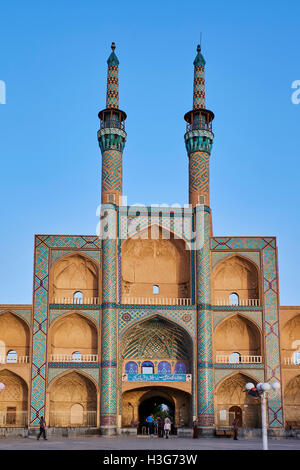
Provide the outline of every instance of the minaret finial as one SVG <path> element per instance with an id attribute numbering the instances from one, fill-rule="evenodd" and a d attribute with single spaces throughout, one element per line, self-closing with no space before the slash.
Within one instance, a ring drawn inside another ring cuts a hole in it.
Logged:
<path id="1" fill-rule="evenodd" d="M 119 108 L 119 92 L 118 73 L 118 69 L 119 61 L 114 51 L 116 46 L 114 42 L 112 42 L 111 47 L 112 51 L 107 61 L 108 66 L 107 85 L 107 93 L 106 108 Z"/>

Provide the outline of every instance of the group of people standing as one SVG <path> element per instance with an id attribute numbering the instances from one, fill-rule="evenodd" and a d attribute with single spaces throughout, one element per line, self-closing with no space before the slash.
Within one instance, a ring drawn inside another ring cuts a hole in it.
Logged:
<path id="1" fill-rule="evenodd" d="M 170 431 L 171 431 L 171 420 L 167 417 L 164 419 L 160 417 L 159 416 L 155 419 L 153 414 L 150 414 L 146 419 L 146 421 L 148 425 L 148 429 L 150 438 L 153 438 L 154 432 L 155 427 L 157 427 L 157 434 L 159 438 L 163 438 L 164 434 L 165 434 L 166 439 L 168 439 Z"/>

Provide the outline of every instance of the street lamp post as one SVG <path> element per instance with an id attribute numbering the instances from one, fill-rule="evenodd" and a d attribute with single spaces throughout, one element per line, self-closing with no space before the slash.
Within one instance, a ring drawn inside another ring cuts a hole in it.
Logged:
<path id="1" fill-rule="evenodd" d="M 267 382 L 263 383 L 259 382 L 256 387 L 251 383 L 246 383 L 246 390 L 249 395 L 256 397 L 260 397 L 261 407 L 262 432 L 263 450 L 268 450 L 268 445 L 267 428 L 268 430 L 267 421 L 267 398 L 268 394 L 272 389 L 276 394 L 280 388 L 280 382 L 272 382 L 271 384 Z"/>

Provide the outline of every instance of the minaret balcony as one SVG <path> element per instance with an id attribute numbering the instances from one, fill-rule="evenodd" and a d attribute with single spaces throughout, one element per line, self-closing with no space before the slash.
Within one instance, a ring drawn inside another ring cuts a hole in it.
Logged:
<path id="1" fill-rule="evenodd" d="M 198 151 L 202 151 L 210 153 L 212 148 L 213 140 L 213 133 L 207 130 L 195 129 L 196 130 L 191 130 L 185 134 L 184 138 L 185 140 L 186 148 L 188 153 L 192 153 Z"/>

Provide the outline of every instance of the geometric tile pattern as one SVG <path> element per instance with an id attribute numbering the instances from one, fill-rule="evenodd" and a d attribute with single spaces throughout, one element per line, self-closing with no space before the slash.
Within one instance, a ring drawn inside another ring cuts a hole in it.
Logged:
<path id="1" fill-rule="evenodd" d="M 198 402 L 198 415 L 199 423 L 203 426 L 212 426 L 214 422 L 213 378 L 212 357 L 212 314 L 210 308 L 202 308 L 202 305 L 210 305 L 210 250 L 209 227 L 209 214 L 205 211 L 203 206 L 196 206 L 195 216 L 200 218 L 202 214 L 203 227 L 196 223 L 197 229 L 197 238 L 203 237 L 203 245 L 196 253 L 197 291 L 197 328 L 198 342 L 197 347 L 198 388 L 197 392 Z"/>
<path id="2" fill-rule="evenodd" d="M 94 260 L 100 265 L 101 255 L 101 251 L 87 250 L 79 250 L 81 251 L 75 250 L 51 250 L 51 257 L 50 261 L 51 265 L 57 261 L 57 260 L 66 255 L 71 253 L 76 254 L 83 254 L 88 257 L 92 258 Z"/>
<path id="3" fill-rule="evenodd" d="M 10 308 L 0 309 L 0 315 L 6 312 L 10 312 L 15 314 L 23 319 L 27 323 L 29 327 L 31 327 L 32 321 L 32 312 L 31 308 L 25 308 L 12 307 L 14 308 Z"/>
<path id="4" fill-rule="evenodd" d="M 102 154 L 102 193 L 105 191 L 117 191 L 122 192 L 122 153 L 117 150 L 105 150 Z"/>
<path id="5" fill-rule="evenodd" d="M 213 325 L 215 329 L 219 323 L 224 320 L 230 318 L 233 314 L 237 314 L 242 313 L 237 311 L 238 312 L 214 312 L 213 315 Z M 262 328 L 262 312 L 250 311 L 244 312 L 243 310 L 242 315 L 243 316 L 249 318 L 250 320 L 258 325 L 261 330 Z"/>
<path id="6" fill-rule="evenodd" d="M 71 372 L 76 371 L 76 370 L 75 366 L 72 370 L 63 366 L 59 368 L 54 368 L 52 367 L 48 369 L 48 382 L 46 383 L 50 384 L 50 382 L 58 376 L 66 372 Z M 99 386 L 99 369 L 94 367 L 93 369 L 91 368 L 86 368 L 82 367 L 78 372 L 83 372 L 88 376 L 90 376 Z"/>
<path id="7" fill-rule="evenodd" d="M 119 101 L 118 80 L 118 66 L 116 65 L 109 65 L 108 67 L 107 82 L 107 91 L 106 108 L 118 108 L 119 106 Z"/>
<path id="8" fill-rule="evenodd" d="M 33 304 L 33 314 L 32 365 L 31 392 L 30 425 L 38 425 L 40 416 L 45 414 L 45 401 L 47 376 L 46 357 L 47 332 L 48 328 L 48 285 L 50 254 L 50 248 L 60 248 L 67 249 L 71 248 L 82 249 L 91 248 L 97 250 L 101 249 L 101 244 L 100 239 L 96 236 L 40 235 L 35 235 L 34 281 Z"/>
<path id="9" fill-rule="evenodd" d="M 117 274 L 118 270 L 117 261 L 117 239 L 102 239 L 102 291 L 103 303 L 101 335 L 101 359 L 102 363 L 101 374 L 101 385 L 100 420 L 101 426 L 113 426 L 116 424 L 117 404 L 117 372 L 116 368 L 117 362 L 117 313 L 114 305 L 117 299 Z M 116 226 L 117 216 L 115 211 L 111 209 L 111 218 L 112 229 L 116 234 Z"/>
<path id="10" fill-rule="evenodd" d="M 258 382 L 263 382 L 265 381 L 264 374 L 264 369 L 250 368 L 246 368 L 240 370 L 241 373 L 246 375 L 249 376 L 254 379 Z M 215 383 L 215 389 L 219 383 L 224 379 L 229 376 L 233 374 L 233 370 L 227 369 L 216 369 L 215 367 L 214 371 Z"/>
<path id="11" fill-rule="evenodd" d="M 261 255 L 261 266 L 263 278 L 263 326 L 265 362 L 265 381 L 277 381 L 281 383 L 280 352 L 278 325 L 279 320 L 278 313 L 279 304 L 278 293 L 277 256 L 276 239 L 273 237 L 213 237 L 211 240 L 211 249 L 220 251 L 225 250 L 241 250 L 245 249 L 249 250 L 260 251 Z M 284 422 L 283 416 L 282 397 L 282 389 L 276 398 L 270 396 L 268 403 L 269 426 L 272 428 L 282 427 Z"/>
<path id="12" fill-rule="evenodd" d="M 130 305 L 125 308 L 123 304 L 122 308 L 118 309 L 119 333 L 120 337 L 123 335 L 124 331 L 141 321 L 145 320 L 158 315 L 163 318 L 170 320 L 179 325 L 191 336 L 194 341 L 195 337 L 195 327 L 196 311 L 195 307 L 184 308 L 172 307 L 168 309 L 156 306 L 142 306 Z M 186 311 L 191 315 L 191 320 L 187 322 L 183 318 Z M 129 313 L 131 317 L 130 320 L 124 320 L 123 315 Z"/>
<path id="13" fill-rule="evenodd" d="M 196 151 L 189 155 L 189 189 L 190 201 L 191 199 L 191 194 L 196 193 L 200 195 L 206 196 L 205 203 L 209 206 L 209 199 L 208 201 L 209 193 L 209 153 L 207 152 Z"/>
<path id="14" fill-rule="evenodd" d="M 260 252 L 258 251 L 237 251 L 239 252 L 234 252 L 234 256 L 235 255 L 239 255 L 245 258 L 249 259 L 253 262 L 260 268 Z M 229 256 L 232 256 L 233 254 L 232 252 L 212 252 L 211 254 L 211 258 L 212 268 L 221 260 Z"/>
<path id="15" fill-rule="evenodd" d="M 205 108 L 205 71 L 204 66 L 199 66 L 195 65 L 194 68 L 194 79 L 193 100 L 193 109 L 198 109 Z"/>
<path id="16" fill-rule="evenodd" d="M 59 309 L 51 308 L 50 306 L 49 319 L 49 325 L 55 320 L 63 315 L 68 315 L 66 314 L 75 313 L 82 314 L 88 317 L 93 320 L 96 325 L 99 326 L 100 320 L 100 313 L 101 309 L 100 308 L 96 310 L 96 309 L 91 310 L 79 309 L 74 310 L 72 309 L 67 310 L 63 309 Z"/>
<path id="17" fill-rule="evenodd" d="M 180 238 L 188 242 L 192 240 L 192 213 L 189 208 L 185 208 L 185 210 L 171 207 L 166 208 L 160 207 L 135 207 L 137 209 L 129 208 L 128 212 L 123 206 L 119 213 L 119 236 L 123 242 L 129 237 L 133 236 L 134 234 L 154 225 L 159 226 L 168 231 L 173 233 Z M 162 216 L 158 216 L 161 211 Z M 171 212 L 175 215 L 170 216 Z"/>

